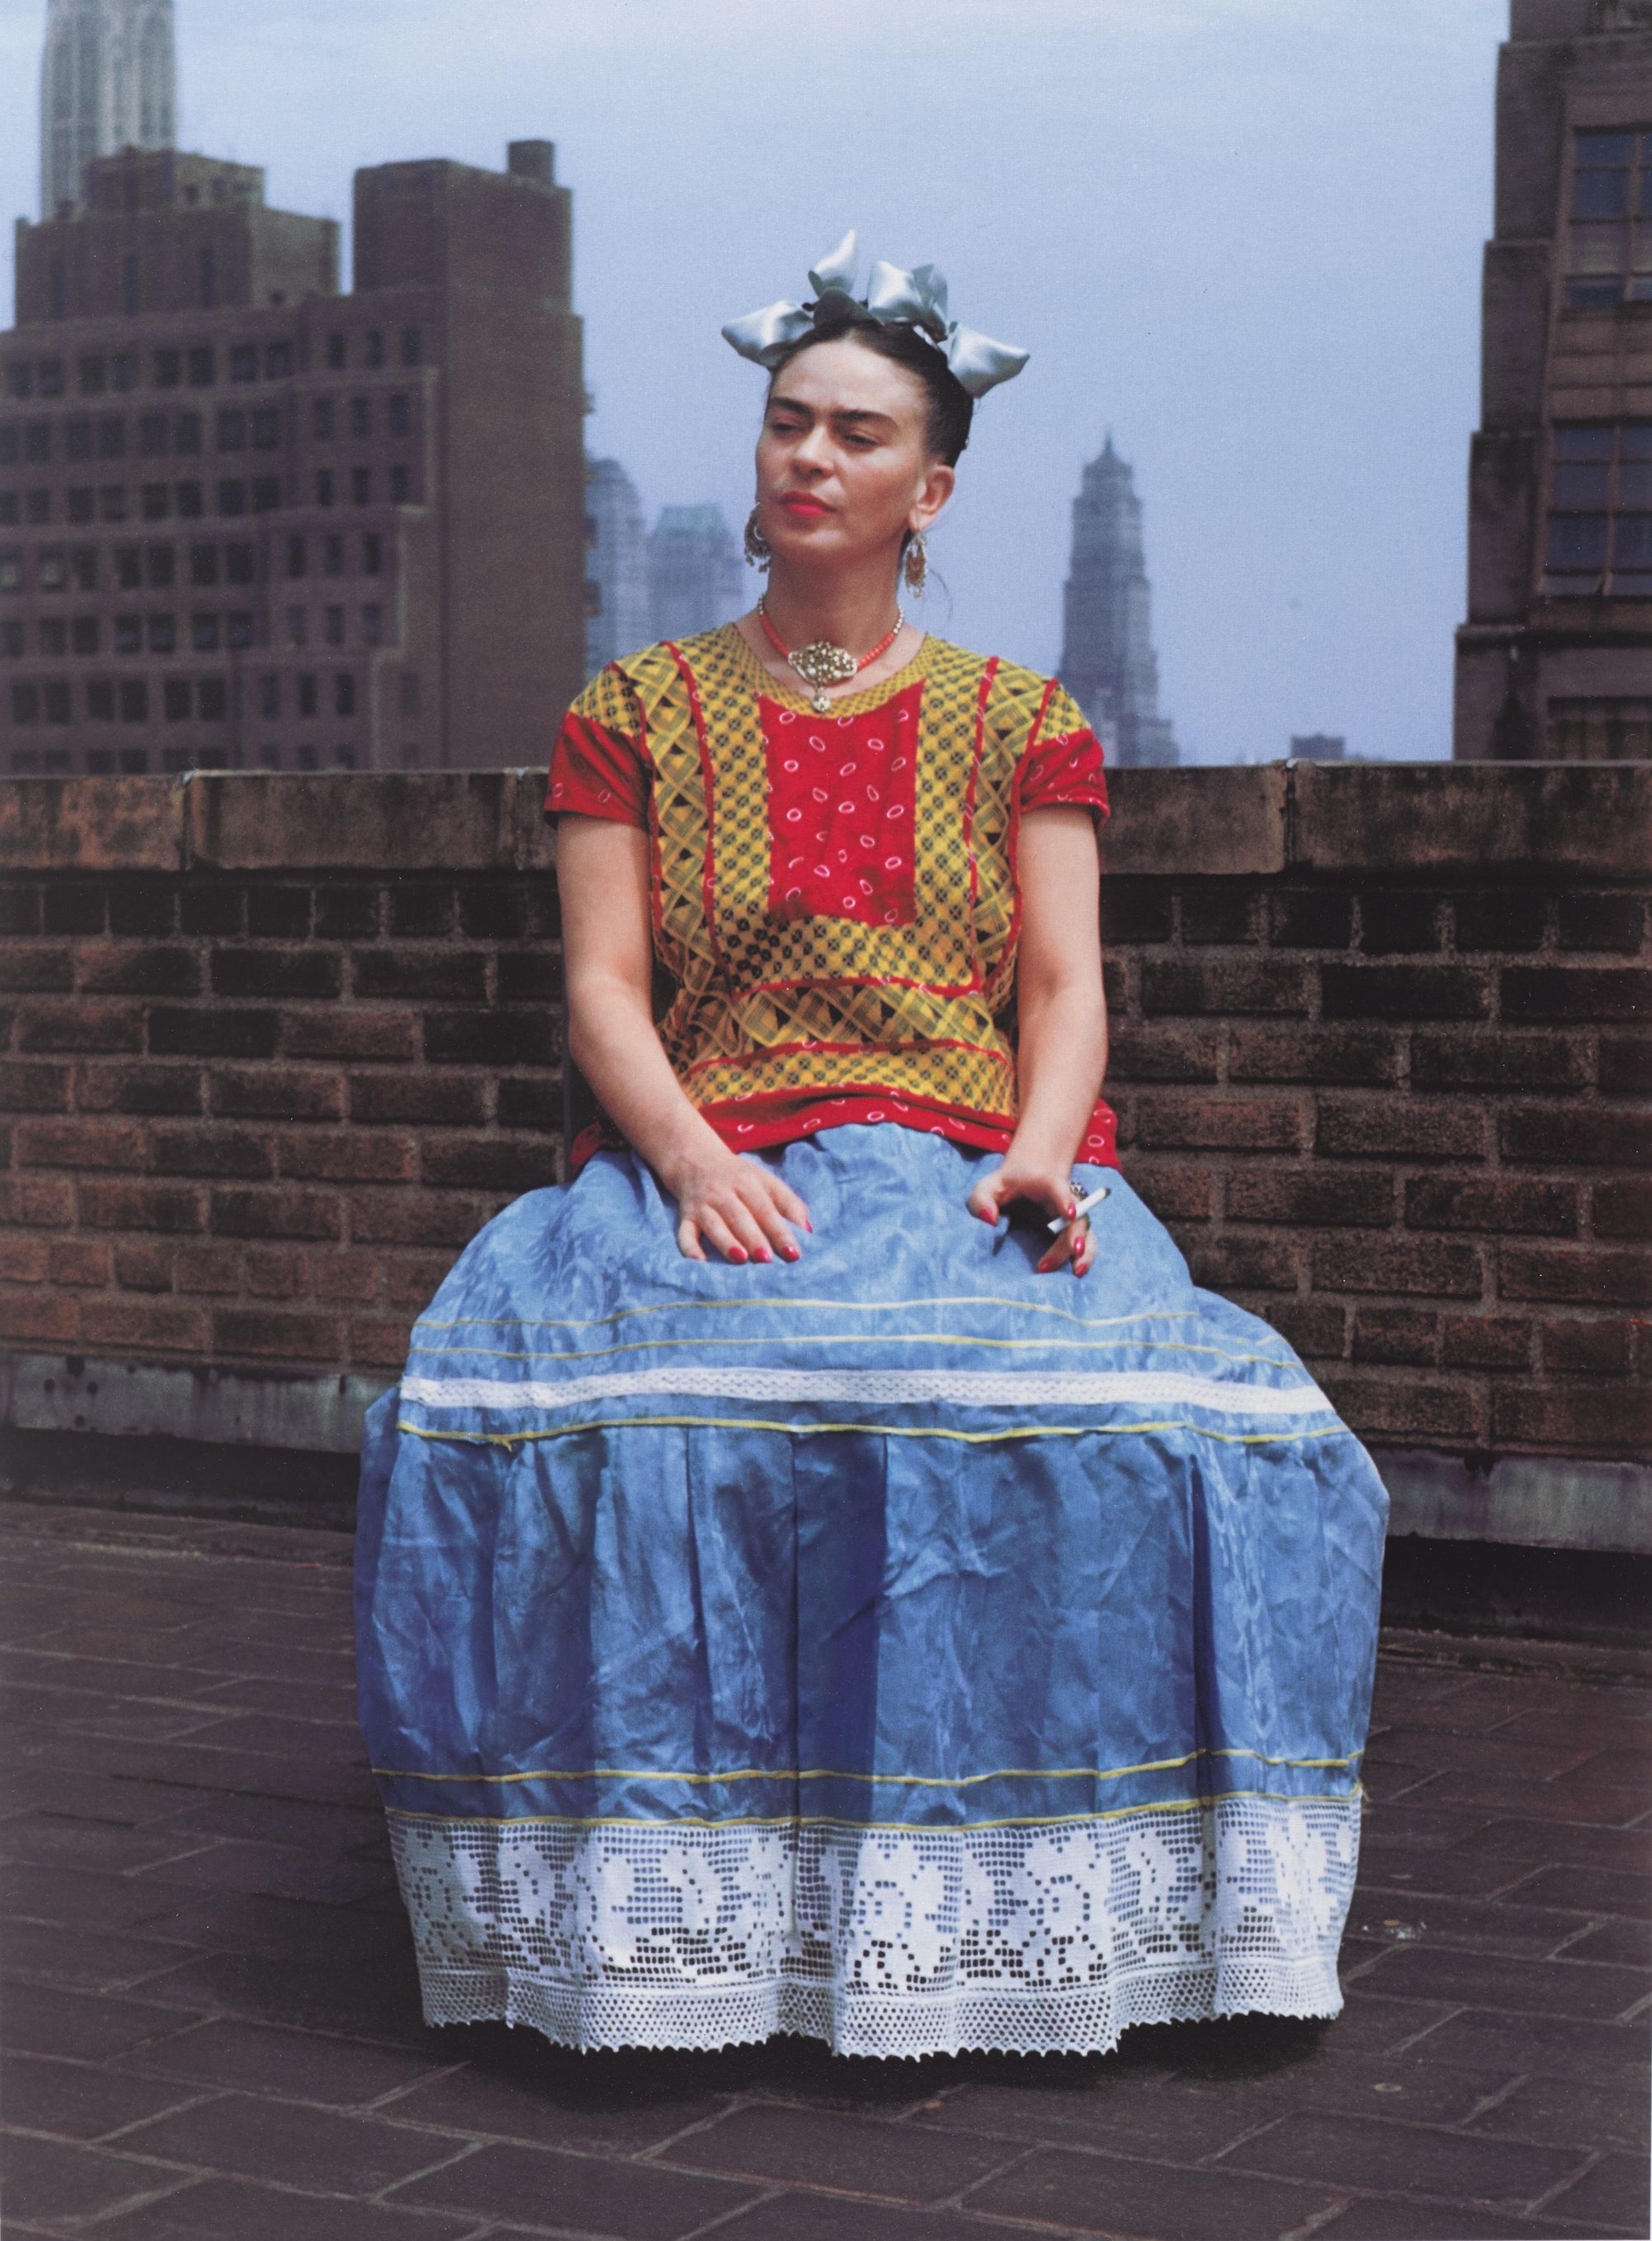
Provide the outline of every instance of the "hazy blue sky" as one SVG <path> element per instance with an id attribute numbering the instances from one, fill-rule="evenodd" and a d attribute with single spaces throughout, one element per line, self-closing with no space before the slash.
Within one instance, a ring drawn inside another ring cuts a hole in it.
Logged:
<path id="1" fill-rule="evenodd" d="M 1109 426 L 1144 498 L 1162 700 L 1193 759 L 1278 756 L 1293 732 L 1346 732 L 1353 752 L 1409 759 L 1448 754 L 1451 631 L 1461 617 L 1467 438 L 1476 419 L 1479 263 L 1490 209 L 1492 80 L 1505 0 L 177 0 L 182 144 L 264 164 L 272 204 L 348 218 L 354 166 L 434 154 L 500 167 L 508 137 L 550 137 L 575 200 L 576 301 L 585 318 L 592 450 L 623 460 L 648 506 L 713 497 L 742 519 L 760 378 L 718 338 L 723 319 L 803 288 L 806 266 L 853 223 L 867 254 L 943 267 L 957 315 L 1033 352 L 1027 371 L 985 401 L 954 505 L 932 545 L 954 602 L 930 596 L 926 619 L 965 643 L 1050 668 L 1057 661 L 1072 495 Z M 0 181 L 10 213 L 37 210 L 37 62 L 45 0 L 0 0 Z"/>

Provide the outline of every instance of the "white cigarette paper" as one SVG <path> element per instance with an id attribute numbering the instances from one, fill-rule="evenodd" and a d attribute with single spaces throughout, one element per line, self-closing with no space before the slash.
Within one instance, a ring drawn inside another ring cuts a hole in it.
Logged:
<path id="1" fill-rule="evenodd" d="M 1079 1202 L 1073 1215 L 1052 1220 L 1046 1225 L 1052 1234 L 1060 1233 L 1070 1221 L 1076 1220 L 1085 1215 L 1110 1195 L 1110 1187 L 1100 1186 Z"/>

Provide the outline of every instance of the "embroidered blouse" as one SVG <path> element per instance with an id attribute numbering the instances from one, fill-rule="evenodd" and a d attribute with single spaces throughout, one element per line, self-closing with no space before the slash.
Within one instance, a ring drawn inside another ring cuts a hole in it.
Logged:
<path id="1" fill-rule="evenodd" d="M 776 684 L 732 625 L 687 639 L 651 646 L 599 672 L 568 711 L 552 750 L 545 811 L 614 819 L 649 832 L 653 949 L 673 992 L 658 1027 L 669 1059 L 692 1100 L 726 1142 L 740 1150 L 791 1141 L 843 1122 L 890 1120 L 990 1149 L 1007 1148 L 1018 1113 L 1012 1018 L 1020 909 L 1015 868 L 1019 820 L 1028 808 L 1069 803 L 1107 814 L 1100 745 L 1058 683 L 927 636 L 911 664 L 874 688 L 834 700 L 825 716 Z M 1114 1116 L 1098 1102 L 1077 1159 L 1115 1166 Z M 624 1141 L 605 1123 L 569 1147 L 572 1173 L 600 1145 Z"/>

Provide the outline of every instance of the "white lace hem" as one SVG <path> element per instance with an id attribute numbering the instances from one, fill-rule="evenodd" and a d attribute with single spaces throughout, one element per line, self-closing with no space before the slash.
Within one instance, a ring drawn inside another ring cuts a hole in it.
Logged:
<path id="1" fill-rule="evenodd" d="M 621 1823 L 492 1824 L 391 1815 L 392 1844 L 415 1937 L 426 2022 L 438 2024 L 504 2019 L 571 2046 L 708 2049 L 791 2032 L 819 2037 L 839 2053 L 891 2057 L 965 2050 L 1107 2052 L 1131 2024 L 1195 2020 L 1248 2011 L 1328 2017 L 1342 2006 L 1334 1962 L 1357 1867 L 1359 1801 L 1228 1797 L 1192 1811 L 1165 1807 L 1054 1825 L 928 1830 Z"/>

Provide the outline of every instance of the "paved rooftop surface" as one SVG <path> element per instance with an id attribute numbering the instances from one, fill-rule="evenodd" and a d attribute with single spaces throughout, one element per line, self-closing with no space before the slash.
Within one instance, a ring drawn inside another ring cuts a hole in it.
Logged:
<path id="1" fill-rule="evenodd" d="M 708 2055 L 572 2055 L 503 2028 L 424 2029 L 408 1940 L 352 1716 L 347 1542 L 334 1535 L 12 1506 L 0 1508 L 5 1712 L 0 1863 L 3 1863 L 8 2233 L 155 2241 L 469 2241 L 514 2232 L 646 2241 L 929 2241 L 1049 2231 L 1157 2241 L 1510 2241 L 1647 2235 L 1648 1857 L 1652 1829 L 1652 1661 L 1629 1652 L 1388 1636 L 1368 1769 L 1375 1802 L 1345 1957 L 1346 2014 L 1328 2027 L 1257 2019 L 1132 2031 L 1112 2057 L 837 2061 L 802 2040 Z"/>

